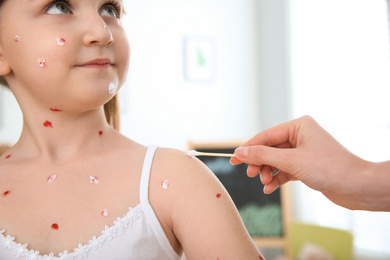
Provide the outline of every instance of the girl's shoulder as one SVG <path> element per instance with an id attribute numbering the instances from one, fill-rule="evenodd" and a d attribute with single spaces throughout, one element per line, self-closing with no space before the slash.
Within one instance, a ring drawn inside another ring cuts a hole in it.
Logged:
<path id="1" fill-rule="evenodd" d="M 175 149 L 167 148 L 158 148 L 156 152 L 154 160 L 152 169 L 153 173 L 161 178 L 171 178 L 173 182 L 176 180 L 182 182 L 189 181 L 193 182 L 195 181 L 199 181 L 203 182 L 206 178 L 216 178 L 214 174 L 210 171 L 206 165 L 198 159 L 188 156 L 186 152 Z M 215 182 L 216 185 L 219 182 Z"/>
<path id="2" fill-rule="evenodd" d="M 150 185 L 149 191 L 151 203 L 155 205 L 157 210 L 170 217 L 183 209 L 190 209 L 190 204 L 201 204 L 205 205 L 209 203 L 214 204 L 216 199 L 219 198 L 219 194 L 224 194 L 230 200 L 225 189 L 216 176 L 205 164 L 198 159 L 188 156 L 185 152 L 178 150 L 166 148 L 157 148 L 151 170 Z M 173 221 L 171 218 L 169 221 Z"/>
<path id="3" fill-rule="evenodd" d="M 224 193 L 224 189 L 215 176 L 201 161 L 196 158 L 191 158 L 184 152 L 179 150 L 167 148 L 157 148 L 151 169 L 149 185 L 149 200 L 169 241 L 176 252 L 180 252 L 181 245 L 186 239 L 178 236 L 178 230 L 187 228 L 180 220 L 194 221 L 197 218 L 195 212 L 205 206 L 209 209 L 208 200 L 212 201 L 216 194 Z M 202 210 L 204 214 L 212 213 L 207 210 Z"/>
<path id="4" fill-rule="evenodd" d="M 226 259 L 259 259 L 260 254 L 253 243 L 243 224 L 231 198 L 226 190 L 213 172 L 197 158 L 192 158 L 184 152 L 172 149 L 159 148 L 156 152 L 152 167 L 149 192 L 150 196 L 150 201 L 168 237 L 174 237 L 184 249 L 188 259 L 206 259 L 213 255 L 217 258 Z"/>

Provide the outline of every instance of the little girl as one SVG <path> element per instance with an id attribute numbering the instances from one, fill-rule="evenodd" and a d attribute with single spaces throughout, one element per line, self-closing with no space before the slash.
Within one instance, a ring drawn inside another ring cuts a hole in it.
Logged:
<path id="1" fill-rule="evenodd" d="M 125 79 L 129 60 L 129 45 L 121 21 L 123 1 L 117 0 L 0 0 L 0 74 L 3 85 L 7 85 L 16 97 L 24 116 L 23 128 L 19 141 L 0 158 L 0 259 L 142 259 L 180 259 L 183 251 L 188 259 L 263 259 L 250 238 L 229 195 L 213 174 L 198 160 L 190 158 L 182 152 L 170 149 L 143 146 L 118 133 L 115 111 L 115 95 Z"/>

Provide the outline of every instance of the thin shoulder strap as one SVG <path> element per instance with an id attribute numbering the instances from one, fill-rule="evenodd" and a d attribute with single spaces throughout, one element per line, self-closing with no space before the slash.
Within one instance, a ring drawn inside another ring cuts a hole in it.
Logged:
<path id="1" fill-rule="evenodd" d="M 163 249 L 168 258 L 171 259 L 179 260 L 180 258 L 176 253 L 172 247 L 164 232 L 152 207 L 149 202 L 148 194 L 149 192 L 149 183 L 151 171 L 151 167 L 153 163 L 153 159 L 157 148 L 156 146 L 149 146 L 145 156 L 140 184 L 140 203 L 145 216 L 146 221 L 153 231 L 159 243 Z"/>
<path id="2" fill-rule="evenodd" d="M 155 153 L 157 149 L 157 146 L 149 146 L 147 150 L 144 161 L 143 166 L 141 177 L 140 186 L 140 202 L 145 205 L 149 204 L 148 192 L 149 190 L 149 182 L 151 170 L 151 166 L 152 166 Z"/>

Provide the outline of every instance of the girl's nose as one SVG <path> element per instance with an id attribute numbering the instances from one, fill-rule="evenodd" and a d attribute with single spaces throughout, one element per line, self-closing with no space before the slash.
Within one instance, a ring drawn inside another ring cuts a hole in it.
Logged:
<path id="1" fill-rule="evenodd" d="M 83 36 L 83 39 L 84 45 L 88 46 L 95 45 L 99 45 L 103 46 L 112 44 L 114 40 L 113 37 L 112 33 L 101 16 L 96 15 L 92 16 L 94 17 L 90 16 L 84 21 L 82 26 L 84 27 L 85 32 Z"/>

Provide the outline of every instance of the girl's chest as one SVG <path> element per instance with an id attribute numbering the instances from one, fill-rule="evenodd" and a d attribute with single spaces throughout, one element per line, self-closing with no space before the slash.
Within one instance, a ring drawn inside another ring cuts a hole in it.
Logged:
<path id="1" fill-rule="evenodd" d="M 29 169 L 29 174 L 13 172 L 8 174 L 0 174 L 0 230 L 5 230 L 4 236 L 10 235 L 20 244 L 28 243 L 28 247 L 44 254 L 53 253 L 57 254 L 65 250 L 72 251 L 80 244 L 85 244 L 95 236 L 99 236 L 106 226 L 112 226 L 117 217 L 122 217 L 129 211 L 129 207 L 135 207 L 139 202 L 139 175 L 121 174 L 117 172 L 91 166 L 88 171 L 83 166 L 79 169 L 64 168 L 60 171 L 39 170 Z"/>

